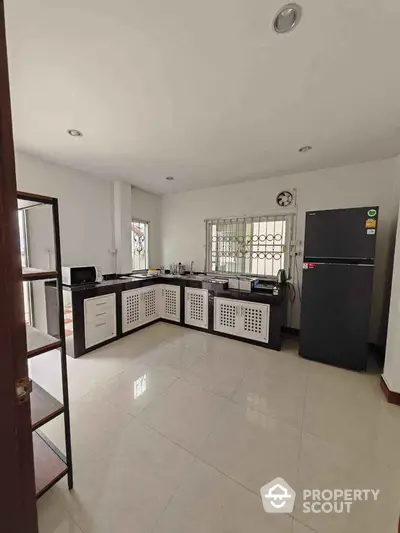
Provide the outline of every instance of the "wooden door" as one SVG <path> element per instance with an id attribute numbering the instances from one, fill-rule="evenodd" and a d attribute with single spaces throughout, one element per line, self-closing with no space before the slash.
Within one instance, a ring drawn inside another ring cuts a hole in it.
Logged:
<path id="1" fill-rule="evenodd" d="M 26 333 L 24 319 L 22 277 L 18 225 L 16 185 L 10 102 L 3 1 L 0 0 L 0 166 L 0 421 L 1 425 L 0 454 L 1 487 L 0 494 L 0 531 L 10 533 L 37 533 L 36 502 L 31 421 L 29 395 L 25 401 L 20 403 L 17 398 L 16 385 L 19 380 L 28 376 L 26 341 Z"/>

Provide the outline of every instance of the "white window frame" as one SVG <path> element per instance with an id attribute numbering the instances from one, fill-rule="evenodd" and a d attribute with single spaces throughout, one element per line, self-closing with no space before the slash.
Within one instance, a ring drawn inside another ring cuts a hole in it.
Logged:
<path id="1" fill-rule="evenodd" d="M 28 223 L 26 210 L 18 210 L 18 216 L 19 230 L 21 253 L 21 262 L 23 267 L 29 267 L 29 246 Z M 27 324 L 32 325 L 34 320 L 33 313 L 32 282 L 28 281 L 23 281 L 23 287 L 24 303 L 25 321 Z M 25 251 L 26 254 L 22 255 L 22 247 Z"/>
<path id="2" fill-rule="evenodd" d="M 132 250 L 132 272 L 142 272 L 148 270 L 149 266 L 149 244 L 150 222 L 148 221 L 133 217 L 131 221 L 131 228 Z M 144 237 L 145 247 L 145 266 L 142 268 L 134 268 L 135 264 L 134 263 L 134 244 L 133 246 L 134 239 L 134 235 L 133 226 L 135 223 L 140 224 L 145 224 L 145 233 Z"/>
<path id="3" fill-rule="evenodd" d="M 212 229 L 214 224 L 229 224 L 235 229 L 234 233 L 240 233 L 240 226 L 242 225 L 242 232 L 246 233 L 246 225 L 252 224 L 258 222 L 285 221 L 286 225 L 283 266 L 287 274 L 288 278 L 292 278 L 294 253 L 296 212 L 275 213 L 256 216 L 224 217 L 205 220 L 206 230 L 206 270 L 208 274 L 215 275 L 220 275 L 225 277 L 240 276 L 244 276 L 257 277 L 269 279 L 276 279 L 275 275 L 255 273 L 246 271 L 246 260 L 242 255 L 242 268 L 236 263 L 237 268 L 236 271 L 213 270 L 212 263 Z"/>

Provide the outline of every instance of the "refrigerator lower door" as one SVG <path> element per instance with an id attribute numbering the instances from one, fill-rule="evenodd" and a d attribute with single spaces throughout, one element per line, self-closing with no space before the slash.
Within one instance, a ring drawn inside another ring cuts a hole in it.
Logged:
<path id="1" fill-rule="evenodd" d="M 303 270 L 300 340 L 300 355 L 305 358 L 353 370 L 366 370 L 368 351 L 370 316 L 374 267 L 370 266 L 337 264 L 327 264 L 315 263 L 313 267 Z"/>

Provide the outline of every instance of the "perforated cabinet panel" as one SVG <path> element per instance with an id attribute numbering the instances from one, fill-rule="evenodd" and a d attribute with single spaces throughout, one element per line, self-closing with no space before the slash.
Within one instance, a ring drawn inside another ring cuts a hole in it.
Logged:
<path id="1" fill-rule="evenodd" d="M 185 323 L 196 326 L 206 328 L 208 327 L 208 291 L 205 289 L 199 289 L 185 288 Z"/>
<path id="2" fill-rule="evenodd" d="M 158 317 L 157 296 L 157 290 L 155 286 L 150 289 L 142 289 L 143 295 L 144 309 L 143 314 L 144 314 L 143 318 L 144 322 L 147 322 L 157 318 Z"/>
<path id="3" fill-rule="evenodd" d="M 214 329 L 221 332 L 234 335 L 238 333 L 238 323 L 240 308 L 240 302 L 224 298 L 214 298 Z"/>
<path id="4" fill-rule="evenodd" d="M 161 317 L 179 322 L 180 320 L 180 286 L 164 285 L 160 285 L 160 302 L 161 312 L 160 310 Z"/>
<path id="5" fill-rule="evenodd" d="M 241 316 L 243 321 L 242 326 L 242 336 L 244 337 L 263 342 L 268 342 L 269 332 L 269 305 L 246 302 L 242 304 Z"/>
<path id="6" fill-rule="evenodd" d="M 141 321 L 140 312 L 140 289 L 136 289 L 128 291 L 122 291 L 122 328 L 123 332 L 129 331 L 140 325 Z"/>
<path id="7" fill-rule="evenodd" d="M 259 341 L 264 343 L 268 343 L 269 331 L 269 305 L 238 300 L 217 297 L 214 301 L 214 329 L 220 332 L 236 336 Z"/>

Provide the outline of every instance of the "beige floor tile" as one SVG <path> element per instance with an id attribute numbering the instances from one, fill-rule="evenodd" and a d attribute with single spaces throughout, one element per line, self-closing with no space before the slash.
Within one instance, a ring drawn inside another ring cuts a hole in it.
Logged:
<path id="1" fill-rule="evenodd" d="M 147 408 L 139 414 L 139 418 L 147 424 L 178 444 L 190 451 L 195 453 L 201 448 L 212 428 L 217 421 L 223 407 L 229 402 L 196 385 L 190 384 L 180 379 L 175 382 Z"/>
<path id="2" fill-rule="evenodd" d="M 174 382 L 177 378 L 176 373 L 166 368 L 151 367 L 140 364 L 132 364 L 128 369 L 118 375 L 113 379 L 95 389 L 93 393 L 115 405 L 133 416 L 137 415 Z"/>
<path id="3" fill-rule="evenodd" d="M 182 379 L 191 383 L 199 385 L 206 389 L 226 398 L 230 398 L 240 383 L 246 371 L 247 365 L 245 353 L 235 352 L 230 353 L 222 352 L 207 353 L 196 361 L 182 376 Z"/>
<path id="4" fill-rule="evenodd" d="M 390 527 L 397 523 L 399 512 L 400 490 L 400 469 L 386 466 L 379 462 L 364 461 L 363 456 L 358 455 L 335 443 L 331 443 L 303 432 L 298 477 L 296 488 L 297 492 L 295 515 L 297 519 L 318 531 L 330 533 L 355 533 L 379 531 L 390 531 Z M 379 489 L 380 493 L 377 502 L 354 502 L 350 514 L 306 514 L 302 512 L 302 490 L 306 488 L 329 489 L 341 488 L 346 489 Z"/>
<path id="5" fill-rule="evenodd" d="M 280 352 L 259 347 L 251 353 L 250 358 L 251 368 L 255 371 L 262 373 L 267 373 L 272 375 L 279 376 L 289 380 L 295 380 L 299 383 L 306 383 L 309 369 L 309 362 L 302 358 L 296 353 L 281 351 Z"/>
<path id="6" fill-rule="evenodd" d="M 96 459 L 84 470 L 76 474 L 74 490 L 70 492 L 61 485 L 57 488 L 59 500 L 85 533 L 125 533 L 130 530 L 139 533 L 150 533 L 175 492 L 181 484 L 185 473 L 194 460 L 193 456 L 136 419 L 96 454 Z"/>
<path id="7" fill-rule="evenodd" d="M 158 323 L 77 359 L 68 359 L 71 398 L 72 439 L 75 473 L 75 489 L 68 492 L 65 478 L 38 502 L 40 533 L 152 533 L 156 533 L 262 531 L 285 533 L 358 533 L 395 532 L 399 513 L 400 489 L 400 408 L 386 403 L 379 387 L 379 373 L 373 369 L 364 374 L 351 372 L 305 360 L 298 356 L 297 343 L 292 339 L 284 343 L 282 353 L 166 323 Z M 382 491 L 377 502 L 354 504 L 350 515 L 311 515 L 302 513 L 302 488 L 378 488 Z M 259 496 L 260 487 L 275 477 L 283 477 L 297 492 L 295 518 L 265 514 Z M 61 398 L 59 355 L 55 350 L 29 361 L 31 376 L 57 398 Z M 60 448 L 64 448 L 63 418 L 59 417 L 41 428 Z"/>
<path id="8" fill-rule="evenodd" d="M 293 526 L 292 533 L 314 533 L 314 530 L 313 530 L 301 523 L 296 520 L 293 521 Z"/>
<path id="9" fill-rule="evenodd" d="M 67 512 L 62 504 L 62 502 L 54 491 L 50 490 L 39 499 L 37 505 L 39 533 L 83 533 L 76 523 Z"/>
<path id="10" fill-rule="evenodd" d="M 201 350 L 186 346 L 181 343 L 163 343 L 155 348 L 144 353 L 136 361 L 148 366 L 171 370 L 177 374 L 180 375 L 193 365 L 204 354 Z"/>
<path id="11" fill-rule="evenodd" d="M 218 420 L 199 453 L 200 458 L 245 486 L 257 494 L 262 486 L 277 477 L 283 477 L 291 486 L 296 480 L 297 464 L 300 447 L 300 431 L 296 428 L 259 412 L 230 403 L 223 410 Z"/>
<path id="12" fill-rule="evenodd" d="M 291 533 L 292 519 L 284 515 L 275 515 L 264 513 L 260 497 L 255 495 L 209 466 L 197 459 L 190 469 L 184 481 L 172 499 L 156 527 L 154 533 L 217 533 L 242 533 L 247 531 L 254 533 Z"/>
<path id="13" fill-rule="evenodd" d="M 234 402 L 262 413 L 297 427 L 301 427 L 302 423 L 305 397 L 306 387 L 306 382 L 292 377 L 285 377 L 251 369 L 246 374 L 236 391 L 231 398 Z"/>
<path id="14" fill-rule="evenodd" d="M 389 464 L 398 464 L 400 460 L 397 450 L 400 439 L 400 410 L 386 403 L 376 395 L 374 390 L 365 382 L 365 386 L 355 387 L 353 397 L 349 391 L 338 388 L 330 390 L 328 385 L 326 390 L 318 386 L 309 387 L 306 394 L 303 424 L 304 430 L 329 442 L 335 442 L 352 450 L 355 454 L 363 456 L 367 460 L 373 461 L 380 460 Z"/>
<path id="15" fill-rule="evenodd" d="M 132 421 L 132 416 L 115 406 L 99 397 L 96 392 L 92 392 L 82 398 L 71 403 L 70 407 L 72 450 L 74 466 L 77 471 L 85 466 L 93 460 L 94 455 L 104 444 L 110 440 L 116 439 L 120 431 Z M 61 451 L 65 452 L 64 421 L 63 416 L 60 416 L 45 425 L 41 429 Z"/>

